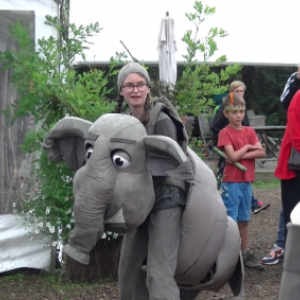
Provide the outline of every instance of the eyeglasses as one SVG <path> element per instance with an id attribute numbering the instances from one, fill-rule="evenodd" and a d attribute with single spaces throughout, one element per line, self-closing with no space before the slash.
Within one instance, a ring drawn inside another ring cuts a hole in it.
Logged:
<path id="1" fill-rule="evenodd" d="M 151 87 L 148 84 L 144 83 L 140 83 L 136 85 L 130 84 L 129 84 L 122 86 L 126 92 L 130 92 L 134 91 L 135 86 L 136 87 L 138 91 L 143 92 L 147 89 L 147 86 Z"/>

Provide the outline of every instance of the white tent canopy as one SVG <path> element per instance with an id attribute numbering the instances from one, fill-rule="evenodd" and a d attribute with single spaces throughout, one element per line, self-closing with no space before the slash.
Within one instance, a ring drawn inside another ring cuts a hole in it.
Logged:
<path id="1" fill-rule="evenodd" d="M 26 222 L 24 217 L 15 215 L 5 214 L 0 216 L 0 270 L 1 273 L 21 268 L 28 268 L 39 269 L 48 271 L 50 267 L 52 251 L 51 242 L 51 238 L 41 233 L 35 233 L 33 227 L 25 226 Z"/>
<path id="2" fill-rule="evenodd" d="M 226 54 L 229 62 L 236 62 L 244 64 L 285 65 L 297 65 L 300 60 L 300 44 L 298 40 L 298 23 L 300 7 L 300 1 L 296 0 L 242 0 L 203 0 L 202 3 L 216 7 L 216 13 L 206 19 L 200 28 L 200 36 L 204 37 L 210 27 L 215 26 L 224 28 L 230 34 L 226 38 L 217 40 L 219 50 L 214 58 Z M 181 40 L 185 32 L 190 29 L 194 31 L 194 25 L 186 18 L 185 13 L 193 12 L 194 0 L 177 1 L 169 0 L 129 0 L 125 1 L 113 0 L 98 1 L 94 0 L 84 0 L 84 6 L 81 0 L 70 0 L 70 21 L 75 23 L 84 25 L 98 21 L 103 30 L 97 37 L 91 39 L 94 43 L 86 53 L 88 61 L 107 62 L 116 51 L 120 52 L 125 50 L 118 40 L 122 40 L 137 59 L 147 62 L 158 62 L 158 56 L 156 48 L 160 22 L 168 10 L 176 25 L 176 34 L 178 51 L 176 55 L 178 61 L 183 61 L 182 55 L 187 53 L 185 45 Z M 78 56 L 77 62 L 83 61 Z M 200 62 L 203 57 L 199 57 Z"/>

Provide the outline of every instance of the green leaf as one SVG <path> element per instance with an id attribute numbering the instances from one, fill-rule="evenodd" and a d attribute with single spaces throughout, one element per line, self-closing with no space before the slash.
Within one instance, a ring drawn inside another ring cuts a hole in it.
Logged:
<path id="1" fill-rule="evenodd" d="M 201 25 L 207 16 L 213 15 L 216 11 L 215 7 L 204 6 L 202 1 L 196 1 L 193 7 L 194 11 L 190 13 L 186 13 L 186 16 L 196 30 L 187 30 L 182 39 L 186 46 L 187 53 L 183 55 L 185 62 L 185 68 L 180 79 L 176 83 L 172 101 L 177 108 L 180 115 L 190 113 L 196 115 L 202 112 L 209 112 L 214 105 L 213 100 L 214 95 L 222 93 L 226 91 L 228 87 L 227 82 L 232 76 L 240 71 L 239 65 L 228 66 L 217 73 L 211 70 L 211 65 L 207 64 L 208 59 L 212 58 L 218 49 L 217 44 L 217 39 L 229 35 L 224 29 L 215 27 L 210 28 L 206 36 L 199 37 L 198 35 L 203 32 Z M 222 55 L 215 60 L 214 66 L 226 61 L 226 55 Z M 201 55 L 203 55 L 203 62 L 198 62 L 197 58 Z"/>

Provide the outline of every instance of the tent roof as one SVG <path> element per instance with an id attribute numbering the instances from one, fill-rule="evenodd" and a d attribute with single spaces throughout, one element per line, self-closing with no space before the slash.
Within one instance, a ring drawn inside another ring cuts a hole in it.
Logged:
<path id="1" fill-rule="evenodd" d="M 295 63 L 267 63 L 247 62 L 239 62 L 235 61 L 235 62 L 226 61 L 225 63 L 220 63 L 219 66 L 224 66 L 231 65 L 235 63 L 245 66 L 268 67 L 295 67 Z M 75 69 L 79 69 L 78 68 L 90 66 L 97 67 L 109 66 L 110 62 L 108 60 L 102 61 L 93 61 L 83 60 L 79 60 L 74 63 L 74 65 Z M 142 60 L 142 63 L 148 66 L 154 66 L 152 67 L 158 66 L 158 61 L 146 61 Z M 181 61 L 177 61 L 177 66 L 184 66 L 184 62 L 183 60 Z M 208 64 L 213 64 L 213 61 Z"/>

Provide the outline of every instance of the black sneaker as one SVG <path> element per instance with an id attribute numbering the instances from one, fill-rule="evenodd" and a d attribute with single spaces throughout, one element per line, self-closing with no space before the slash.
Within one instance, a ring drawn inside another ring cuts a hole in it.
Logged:
<path id="1" fill-rule="evenodd" d="M 249 250 L 246 251 L 242 253 L 242 254 L 244 266 L 250 268 L 260 271 L 264 271 L 264 268 L 262 264 L 258 262 L 258 261 L 255 257 L 253 253 Z"/>
<path id="2" fill-rule="evenodd" d="M 255 207 L 253 208 L 252 209 L 252 213 L 255 214 L 259 213 L 260 211 L 268 209 L 270 206 L 270 204 L 265 204 L 265 203 L 261 201 L 257 201 L 257 203 Z"/>

